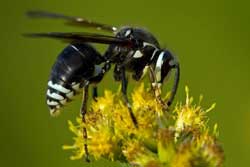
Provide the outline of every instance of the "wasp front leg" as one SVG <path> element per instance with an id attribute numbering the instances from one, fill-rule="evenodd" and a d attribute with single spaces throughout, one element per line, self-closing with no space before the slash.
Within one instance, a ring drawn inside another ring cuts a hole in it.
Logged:
<path id="1" fill-rule="evenodd" d="M 171 64 L 172 69 L 175 69 L 175 73 L 174 84 L 171 92 L 171 96 L 168 101 L 167 104 L 169 106 L 171 105 L 173 101 L 176 94 L 180 78 L 180 66 L 178 62 L 173 62 L 175 63 Z"/>
<path id="2" fill-rule="evenodd" d="M 151 84 L 151 88 L 153 91 L 157 101 L 164 106 L 165 106 L 165 104 L 161 97 L 161 86 L 162 84 L 157 82 L 155 74 L 151 66 L 149 66 L 149 77 Z"/>
<path id="3" fill-rule="evenodd" d="M 120 69 L 119 69 L 121 73 L 120 72 L 121 76 L 122 88 L 122 93 L 124 97 L 125 102 L 128 108 L 130 116 L 132 120 L 132 121 L 136 128 L 138 128 L 138 124 L 135 116 L 132 110 L 131 104 L 130 104 L 128 99 L 127 92 L 128 81 L 126 77 L 125 69 L 124 67 Z"/>
<path id="4" fill-rule="evenodd" d="M 160 68 L 158 67 L 161 71 L 157 70 L 156 71 L 157 67 L 156 67 L 154 71 L 152 67 L 150 67 L 150 78 L 152 85 L 152 89 L 154 90 L 157 100 L 159 101 L 167 108 L 171 105 L 175 97 L 179 82 L 180 74 L 180 69 L 179 64 L 175 59 L 175 57 L 167 55 L 165 55 L 171 57 L 168 59 L 163 60 L 162 59 L 163 63 L 161 63 Z M 169 75 L 172 70 L 175 70 L 174 82 L 169 99 L 168 98 L 167 102 L 163 102 L 160 95 L 161 95 L 161 89 L 164 79 L 166 79 Z M 168 51 L 167 53 L 169 53 Z"/>

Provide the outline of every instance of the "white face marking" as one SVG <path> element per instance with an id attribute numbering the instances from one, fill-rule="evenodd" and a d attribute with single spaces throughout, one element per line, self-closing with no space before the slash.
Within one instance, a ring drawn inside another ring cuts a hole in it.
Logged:
<path id="1" fill-rule="evenodd" d="M 131 34 L 131 30 L 130 29 L 126 31 L 125 36 L 126 37 L 130 35 Z"/>
<path id="2" fill-rule="evenodd" d="M 161 69 L 163 62 L 164 51 L 162 52 L 161 52 L 157 60 L 155 69 L 156 81 L 159 82 L 161 81 Z"/>
<path id="3" fill-rule="evenodd" d="M 52 94 L 48 88 L 47 93 L 48 96 L 53 98 L 54 99 L 59 100 L 63 100 L 64 98 L 64 97 L 58 94 L 53 92 Z"/>
<path id="4" fill-rule="evenodd" d="M 133 57 L 136 58 L 141 58 L 143 55 L 141 51 L 139 50 L 138 50 L 134 53 Z"/>
<path id="5" fill-rule="evenodd" d="M 47 100 L 47 104 L 51 106 L 57 106 L 59 103 L 55 101 L 51 100 Z"/>
<path id="6" fill-rule="evenodd" d="M 70 90 L 65 88 L 62 86 L 58 84 L 53 84 L 52 81 L 49 81 L 48 84 L 48 86 L 63 93 L 65 93 L 65 94 L 70 92 Z"/>

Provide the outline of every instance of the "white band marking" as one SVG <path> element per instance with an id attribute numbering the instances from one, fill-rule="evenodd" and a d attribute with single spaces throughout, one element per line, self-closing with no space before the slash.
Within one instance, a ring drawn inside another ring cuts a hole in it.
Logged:
<path id="1" fill-rule="evenodd" d="M 70 90 L 65 88 L 62 86 L 58 84 L 53 84 L 52 81 L 49 81 L 48 84 L 48 86 L 63 93 L 65 93 L 65 94 L 70 92 Z"/>
<path id="2" fill-rule="evenodd" d="M 52 94 L 48 88 L 47 93 L 48 96 L 53 98 L 54 99 L 59 100 L 63 100 L 64 98 L 64 97 L 58 94 L 53 92 Z"/>
<path id="3" fill-rule="evenodd" d="M 55 101 L 53 101 L 47 100 L 47 104 L 53 106 L 57 106 L 59 103 Z"/>
<path id="4" fill-rule="evenodd" d="M 73 91 L 72 91 L 68 93 L 67 92 L 66 96 L 71 99 L 74 95 Z"/>
<path id="5" fill-rule="evenodd" d="M 162 51 L 159 56 L 157 60 L 155 69 L 156 81 L 159 82 L 161 81 L 161 69 L 163 62 L 163 57 L 165 52 L 163 51 Z"/>
<path id="6" fill-rule="evenodd" d="M 151 61 L 153 59 L 155 55 L 158 50 L 159 49 L 155 49 L 150 59 Z"/>

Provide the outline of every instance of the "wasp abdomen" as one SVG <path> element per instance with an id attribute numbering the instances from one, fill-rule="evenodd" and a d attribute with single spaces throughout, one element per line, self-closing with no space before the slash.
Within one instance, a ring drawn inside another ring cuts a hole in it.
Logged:
<path id="1" fill-rule="evenodd" d="M 82 88 L 80 83 L 77 83 L 75 82 L 71 84 L 70 88 L 67 88 L 62 85 L 61 85 L 58 83 L 54 83 L 50 80 L 49 82 L 48 80 L 47 98 L 47 105 L 49 106 L 50 112 L 53 115 L 57 113 L 58 110 L 68 102 L 72 100 L 72 99 L 77 93 Z"/>
<path id="2" fill-rule="evenodd" d="M 46 95 L 47 95 L 47 104 L 49 108 L 52 115 L 58 114 L 59 109 L 72 99 L 79 91 L 90 78 L 93 77 L 95 70 L 95 64 L 102 59 L 100 54 L 91 46 L 87 44 L 71 44 L 63 50 L 61 54 L 58 57 L 52 68 L 51 74 L 48 83 L 48 87 Z"/>

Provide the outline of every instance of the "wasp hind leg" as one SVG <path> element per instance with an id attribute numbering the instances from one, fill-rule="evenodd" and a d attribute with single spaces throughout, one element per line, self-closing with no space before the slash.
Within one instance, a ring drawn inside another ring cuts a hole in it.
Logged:
<path id="1" fill-rule="evenodd" d="M 88 143 L 88 138 L 86 125 L 86 121 L 85 116 L 87 112 L 87 105 L 88 95 L 88 91 L 89 85 L 87 85 L 84 87 L 83 96 L 81 110 L 82 122 L 84 125 L 83 129 L 82 130 L 83 136 L 84 148 L 85 154 L 85 158 L 86 162 L 90 162 L 88 148 L 87 141 Z"/>

